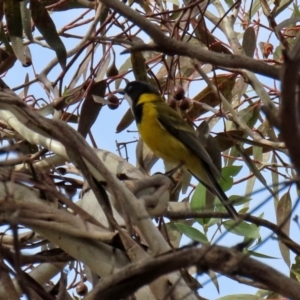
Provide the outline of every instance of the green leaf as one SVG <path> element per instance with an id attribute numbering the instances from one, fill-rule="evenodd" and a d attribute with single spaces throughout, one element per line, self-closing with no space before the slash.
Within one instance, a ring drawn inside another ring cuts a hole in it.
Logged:
<path id="1" fill-rule="evenodd" d="M 199 210 L 204 209 L 206 205 L 205 200 L 206 193 L 206 189 L 203 185 L 199 183 L 196 188 L 191 198 L 191 209 L 194 210 Z"/>
<path id="2" fill-rule="evenodd" d="M 219 218 L 211 218 L 209 222 L 206 224 L 205 223 L 205 227 L 206 229 L 210 227 L 219 223 L 220 223 L 221 219 Z"/>
<path id="3" fill-rule="evenodd" d="M 279 201 L 276 209 L 277 221 L 278 226 L 280 226 L 283 232 L 287 234 L 289 236 L 291 215 L 292 205 L 292 204 L 289 191 L 288 193 L 287 191 L 281 198 Z M 286 245 L 284 244 L 279 240 L 278 240 L 280 251 L 284 260 L 288 267 L 290 267 L 290 252 Z"/>
<path id="4" fill-rule="evenodd" d="M 259 291 L 258 289 L 255 295 L 261 297 L 267 297 L 270 293 L 271 292 L 263 289 L 259 289 Z"/>
<path id="5" fill-rule="evenodd" d="M 173 12 L 169 15 L 171 20 L 174 20 L 178 18 L 181 14 L 180 13 L 182 12 L 178 11 L 174 11 L 176 12 Z"/>
<path id="6" fill-rule="evenodd" d="M 208 275 L 215 286 L 217 290 L 218 293 L 220 293 L 219 284 L 217 278 L 217 276 L 215 272 L 211 270 L 209 270 L 207 274 Z"/>
<path id="7" fill-rule="evenodd" d="M 240 116 L 249 127 L 252 128 L 257 121 L 257 120 L 259 116 L 260 109 L 257 103 L 253 103 L 244 109 L 242 109 L 239 113 Z"/>
<path id="8" fill-rule="evenodd" d="M 233 0 L 225 0 L 225 2 L 229 8 L 233 6 L 234 3 Z"/>
<path id="9" fill-rule="evenodd" d="M 232 177 L 236 176 L 240 171 L 242 168 L 242 166 L 227 166 L 223 168 L 221 172 L 221 178 L 219 182 L 220 185 L 224 191 L 226 191 L 230 190 L 233 184 L 233 179 Z"/>
<path id="10" fill-rule="evenodd" d="M 222 169 L 222 176 L 227 177 L 229 176 L 234 177 L 239 174 L 239 173 L 241 170 L 243 166 L 227 166 Z"/>
<path id="11" fill-rule="evenodd" d="M 132 52 L 131 55 L 132 70 L 136 80 L 145 81 L 143 82 L 148 82 L 147 71 L 147 67 L 145 58 L 142 53 L 143 52 Z"/>
<path id="12" fill-rule="evenodd" d="M 175 223 L 175 225 L 179 231 L 194 241 L 202 242 L 204 243 L 208 243 L 208 240 L 206 236 L 198 230 L 197 229 L 187 225 L 180 223 Z"/>
<path id="13" fill-rule="evenodd" d="M 296 263 L 292 264 L 290 274 L 290 278 L 294 279 L 299 282 L 300 282 L 300 257 L 298 256 L 296 256 L 295 258 L 295 262 Z"/>
<path id="14" fill-rule="evenodd" d="M 245 253 L 247 253 L 251 255 L 252 256 L 261 258 L 274 259 L 279 259 L 276 257 L 274 257 L 260 253 L 253 251 L 249 250 L 245 250 Z"/>
<path id="15" fill-rule="evenodd" d="M 261 173 L 261 172 L 257 167 L 256 165 L 250 157 L 245 151 L 244 148 L 237 144 L 236 146 L 235 144 L 236 149 L 237 149 L 252 173 L 255 175 L 254 178 L 259 180 L 272 195 L 273 193 L 273 192 L 269 185 Z M 253 146 L 252 151 L 253 149 L 253 154 L 254 158 L 260 161 L 262 161 L 262 148 L 257 146 Z M 248 185 L 250 179 L 247 184 Z"/>
<path id="16" fill-rule="evenodd" d="M 251 199 L 251 197 L 242 196 L 236 195 L 231 195 L 229 198 L 229 199 L 232 204 L 232 205 L 236 206 L 241 205 L 245 203 L 248 203 Z"/>
<path id="17" fill-rule="evenodd" d="M 281 44 L 280 45 L 276 47 L 274 52 L 273 53 L 273 58 L 277 60 L 282 60 L 282 50 L 283 48 Z"/>
<path id="18" fill-rule="evenodd" d="M 22 24 L 21 20 L 20 3 L 17 1 L 4 0 L 4 11 L 7 24 L 7 27 L 9 35 L 10 36 L 18 37 L 22 39 Z"/>
<path id="19" fill-rule="evenodd" d="M 292 16 L 294 16 L 299 17 L 300 15 L 300 11 L 298 5 L 295 3 L 293 3 L 293 12 Z"/>
<path id="20" fill-rule="evenodd" d="M 183 169 L 182 171 L 181 184 L 181 190 L 182 194 L 186 194 L 186 193 L 190 186 L 190 184 L 192 177 L 191 173 L 190 172 L 189 173 L 187 169 Z M 148 173 L 150 171 L 149 169 Z"/>
<path id="21" fill-rule="evenodd" d="M 32 18 L 37 28 L 45 39 L 48 44 L 56 53 L 59 62 L 62 68 L 64 69 L 66 65 L 67 54 L 66 49 L 63 43 L 58 35 L 55 25 L 44 6 L 37 0 L 30 0 L 30 6 L 31 10 Z"/>
<path id="22" fill-rule="evenodd" d="M 181 241 L 182 234 L 177 228 L 174 223 L 175 222 L 170 222 L 166 223 L 166 229 L 169 241 L 172 245 L 174 248 L 178 248 L 180 244 L 180 239 Z"/>
<path id="23" fill-rule="evenodd" d="M 227 178 L 222 177 L 219 183 L 224 192 L 225 192 L 231 189 L 231 188 L 233 184 L 233 178 L 231 177 L 225 177 Z"/>
<path id="24" fill-rule="evenodd" d="M 206 195 L 207 189 L 200 183 L 199 183 L 196 188 L 192 196 L 191 201 L 191 209 L 194 210 L 205 210 L 207 207 L 206 199 Z M 197 221 L 202 225 L 206 224 L 208 223 L 210 219 L 208 218 L 197 218 Z"/>
<path id="25" fill-rule="evenodd" d="M 223 224 L 226 229 L 227 230 L 234 234 L 245 237 L 246 238 L 251 238 L 256 239 L 260 238 L 259 227 L 258 227 L 254 224 L 250 224 L 243 221 L 240 224 L 236 225 L 235 221 L 231 220 L 230 220 L 223 222 Z"/>
<path id="26" fill-rule="evenodd" d="M 240 214 L 244 214 L 248 212 L 249 207 L 246 205 L 239 211 Z"/>
<path id="27" fill-rule="evenodd" d="M 278 7 L 272 12 L 272 17 L 274 17 L 274 18 L 280 14 L 281 12 L 285 11 L 288 6 L 292 3 L 293 3 L 293 0 L 281 0 L 279 3 Z"/>
<path id="28" fill-rule="evenodd" d="M 29 41 L 30 39 L 31 43 L 33 40 L 31 24 L 31 11 L 27 8 L 27 4 L 26 1 L 20 1 L 20 8 L 22 23 L 23 29 Z"/>
<path id="29" fill-rule="evenodd" d="M 179 6 L 179 1 L 177 0 L 166 0 L 166 1 L 178 6 Z"/>

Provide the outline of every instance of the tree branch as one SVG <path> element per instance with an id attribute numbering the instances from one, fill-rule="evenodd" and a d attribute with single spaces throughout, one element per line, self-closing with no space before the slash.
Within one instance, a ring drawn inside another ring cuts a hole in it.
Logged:
<path id="1" fill-rule="evenodd" d="M 87 300 L 96 299 L 106 300 L 115 299 L 120 299 L 128 296 L 141 287 L 151 282 L 162 275 L 195 265 L 198 267 L 199 273 L 202 273 L 209 269 L 227 276 L 240 276 L 249 278 L 273 291 L 291 299 L 299 299 L 300 291 L 300 284 L 297 282 L 285 276 L 274 269 L 259 262 L 235 250 L 217 246 L 210 246 L 204 245 L 200 248 L 194 247 L 182 249 L 173 253 L 168 253 L 144 262 L 133 264 L 125 268 L 116 274 L 102 280 L 86 298 Z"/>
<path id="2" fill-rule="evenodd" d="M 280 110 L 280 116 L 282 137 L 284 140 L 289 151 L 291 159 L 299 176 L 300 173 L 300 125 L 299 110 L 300 92 L 298 83 L 299 77 L 299 73 L 300 57 L 299 53 L 300 43 L 300 37 L 298 36 L 294 46 L 289 52 L 285 54 L 284 64 L 282 68 L 282 90 Z"/>
<path id="3" fill-rule="evenodd" d="M 243 68 L 262 75 L 276 79 L 279 79 L 279 69 L 276 67 L 268 65 L 264 63 L 245 56 L 222 54 L 202 49 L 198 46 L 171 38 L 167 37 L 158 26 L 153 24 L 143 16 L 138 13 L 127 6 L 120 1 L 114 0 L 101 0 L 102 3 L 113 9 L 138 26 L 150 36 L 156 45 L 144 45 L 138 45 L 132 48 L 131 51 L 153 50 L 165 53 L 171 55 L 181 55 L 197 59 L 204 62 L 219 66 L 233 68 Z"/>
<path id="4" fill-rule="evenodd" d="M 261 218 L 256 217 L 249 214 L 240 214 L 240 218 L 243 220 L 248 221 L 252 223 L 269 229 L 273 232 L 277 234 L 281 241 L 283 243 L 292 251 L 297 255 L 300 255 L 300 245 L 294 241 L 285 233 L 283 231 L 280 226 Z M 169 210 L 163 216 L 173 220 L 193 218 L 222 218 L 226 219 L 231 217 L 227 212 L 200 212 L 194 211 L 187 209 L 183 211 L 176 211 L 176 212 Z"/>

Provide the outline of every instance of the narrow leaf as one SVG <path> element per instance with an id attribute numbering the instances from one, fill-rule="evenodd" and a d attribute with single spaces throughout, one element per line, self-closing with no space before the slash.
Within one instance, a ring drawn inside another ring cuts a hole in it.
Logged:
<path id="1" fill-rule="evenodd" d="M 278 204 L 279 194 L 279 176 L 277 172 L 278 168 L 275 166 L 277 163 L 277 161 L 275 153 L 272 154 L 272 158 L 271 162 L 275 165 L 273 166 L 272 167 L 273 170 L 271 174 L 272 179 L 273 191 L 274 195 L 276 195 L 276 197 L 274 197 L 275 206 L 276 208 Z"/>
<path id="2" fill-rule="evenodd" d="M 300 282 L 300 257 L 298 256 L 295 257 L 295 262 L 296 263 L 292 264 L 291 268 L 290 277 L 293 279 L 298 280 L 296 281 Z"/>
<path id="3" fill-rule="evenodd" d="M 18 1 L 4 0 L 4 12 L 7 24 L 8 33 L 11 43 L 12 48 L 17 58 L 22 64 L 25 68 L 31 65 L 31 59 L 24 54 L 23 43 L 23 38 L 22 23 L 20 7 L 20 2 Z"/>
<path id="4" fill-rule="evenodd" d="M 254 174 L 254 177 L 258 179 L 270 193 L 272 195 L 275 197 L 272 190 L 269 186 L 267 182 L 261 173 L 261 172 L 253 162 L 249 156 L 249 155 L 246 154 L 244 149 L 241 146 L 237 145 L 235 147 L 238 151 L 239 153 L 242 157 L 252 173 Z M 260 147 L 253 147 L 254 155 L 257 160 L 258 157 L 262 157 L 262 152 Z"/>
<path id="5" fill-rule="evenodd" d="M 242 166 L 227 166 L 223 168 L 221 172 L 221 177 L 220 182 L 219 182 L 223 190 L 226 191 L 230 190 L 233 184 L 233 177 L 237 175 L 240 171 L 242 168 Z"/>
<path id="6" fill-rule="evenodd" d="M 244 251 L 252 256 L 262 258 L 273 259 L 277 259 L 279 258 L 267 255 L 257 252 L 249 250 Z"/>
<path id="7" fill-rule="evenodd" d="M 143 141 L 142 139 L 139 139 L 137 143 L 136 151 L 137 165 L 139 167 L 147 173 L 149 173 L 149 172 L 153 166 L 158 160 L 158 157 L 154 155 L 152 151 L 149 148 Z"/>
<path id="8" fill-rule="evenodd" d="M 288 193 L 287 191 L 281 198 L 278 203 L 276 211 L 277 218 L 277 222 L 278 226 L 280 226 L 283 232 L 285 232 L 289 237 L 290 225 L 290 217 L 292 206 L 292 204 L 289 191 Z M 280 251 L 284 260 L 288 267 L 290 267 L 290 252 L 288 248 L 279 240 L 278 242 L 279 244 Z"/>
<path id="9" fill-rule="evenodd" d="M 182 233 L 179 231 L 177 227 L 174 223 L 175 222 L 167 222 L 166 225 L 167 235 L 170 242 L 174 248 L 178 248 L 180 244 L 180 241 L 182 237 Z"/>
<path id="10" fill-rule="evenodd" d="M 95 102 L 92 95 L 95 94 L 100 97 L 104 97 L 106 88 L 106 80 L 102 80 L 104 81 L 97 82 L 92 85 L 83 103 L 80 115 L 79 123 L 78 128 L 78 132 L 82 134 L 83 137 L 87 137 L 86 136 L 97 118 L 100 111 L 103 105 Z"/>
<path id="11" fill-rule="evenodd" d="M 244 166 L 227 166 L 222 169 L 222 176 L 227 177 L 234 177 L 239 174 L 239 173 L 243 167 Z"/>
<path id="12" fill-rule="evenodd" d="M 142 53 L 143 52 L 135 52 L 131 53 L 131 60 L 133 72 L 136 80 L 145 81 L 143 82 L 148 82 L 147 73 L 147 67 L 145 61 L 145 59 Z"/>
<path id="13" fill-rule="evenodd" d="M 206 201 L 206 188 L 200 183 L 199 183 L 196 188 L 192 196 L 191 201 L 191 209 L 194 210 L 202 210 L 209 209 L 212 207 L 208 207 L 208 205 Z M 202 225 L 206 224 L 211 220 L 208 218 L 198 218 L 197 221 Z"/>
<path id="14" fill-rule="evenodd" d="M 99 70 L 95 79 L 96 82 L 98 82 L 104 79 L 107 70 L 111 59 L 111 55 L 112 54 L 108 53 L 105 58 L 100 67 Z"/>
<path id="15" fill-rule="evenodd" d="M 120 133 L 121 132 L 131 125 L 134 120 L 134 117 L 132 113 L 132 110 L 129 108 L 126 112 L 117 126 L 116 131 L 116 133 Z"/>
<path id="16" fill-rule="evenodd" d="M 244 221 L 237 225 L 236 225 L 235 221 L 231 220 L 230 220 L 223 222 L 223 224 L 226 229 L 227 230 L 234 234 L 248 238 L 256 239 L 260 238 L 259 227 L 258 227 L 254 224 L 250 224 Z"/>
<path id="17" fill-rule="evenodd" d="M 78 70 L 76 70 L 72 79 L 69 86 L 69 89 L 73 89 L 80 78 L 83 74 L 83 80 L 85 80 L 86 76 L 87 69 L 92 57 L 93 57 L 94 50 L 95 52 L 98 46 L 99 45 L 95 45 L 91 44 L 86 48 L 86 55 L 82 62 L 81 61 L 80 66 Z"/>
<path id="18" fill-rule="evenodd" d="M 20 8 L 22 23 L 23 29 L 29 41 L 33 41 L 32 31 L 31 20 L 31 11 L 27 8 L 27 4 L 26 1 L 20 1 Z"/>
<path id="19" fill-rule="evenodd" d="M 195 228 L 192 227 L 181 223 L 175 223 L 175 225 L 180 232 L 181 232 L 194 241 L 202 242 L 204 243 L 208 243 L 207 237 L 205 235 Z"/>
<path id="20" fill-rule="evenodd" d="M 216 86 L 226 99 L 231 99 L 232 92 L 235 82 L 237 75 L 235 74 L 220 74 L 212 78 L 211 82 L 216 85 Z M 220 99 L 214 94 L 210 87 L 207 87 L 194 97 L 193 100 L 199 102 L 207 104 L 213 107 L 217 106 L 221 103 Z M 203 114 L 207 112 L 202 106 L 198 105 L 192 105 L 190 109 L 187 112 L 187 117 L 192 120 L 194 120 Z"/>
<path id="21" fill-rule="evenodd" d="M 293 3 L 293 0 L 282 0 L 278 3 L 278 7 L 272 12 L 272 17 L 276 18 L 275 17 L 277 16 L 282 12 L 292 3 Z"/>
<path id="22" fill-rule="evenodd" d="M 66 49 L 63 43 L 58 35 L 55 25 L 44 6 L 37 0 L 30 0 L 30 6 L 33 20 L 36 26 L 48 44 L 56 53 L 59 62 L 62 68 L 64 69 L 66 65 L 67 54 Z"/>
<path id="23" fill-rule="evenodd" d="M 251 199 L 250 197 L 242 196 L 235 195 L 231 195 L 229 198 L 229 199 L 232 204 L 232 205 L 236 206 L 244 204 L 249 202 Z"/>
<path id="24" fill-rule="evenodd" d="M 131 58 L 129 57 L 121 66 L 119 69 L 119 74 L 121 74 L 127 71 L 131 68 L 132 64 L 131 63 Z M 120 78 L 115 81 L 115 85 L 116 89 L 119 89 L 121 83 L 123 78 Z"/>
<path id="25" fill-rule="evenodd" d="M 249 57 L 253 57 L 255 51 L 256 45 L 256 38 L 255 31 L 253 27 L 248 27 L 245 31 L 243 37 L 243 41 L 242 46 L 244 50 L 246 55 Z"/>
<path id="26" fill-rule="evenodd" d="M 220 293 L 219 284 L 217 278 L 217 276 L 215 272 L 211 270 L 209 270 L 207 274 L 209 276 L 217 290 L 218 293 Z"/>

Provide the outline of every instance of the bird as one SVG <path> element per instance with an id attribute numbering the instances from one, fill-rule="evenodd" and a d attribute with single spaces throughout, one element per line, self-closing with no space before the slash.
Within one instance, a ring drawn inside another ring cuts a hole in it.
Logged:
<path id="1" fill-rule="evenodd" d="M 239 216 L 218 182 L 220 177 L 220 173 L 205 148 L 201 143 L 194 130 L 180 115 L 165 102 L 156 88 L 148 83 L 140 81 L 132 81 L 127 83 L 126 87 L 121 92 L 131 107 L 137 126 L 140 136 L 153 153 L 167 162 L 180 166 L 186 167 L 189 172 L 213 194 L 218 197 L 232 218 L 238 222 Z"/>

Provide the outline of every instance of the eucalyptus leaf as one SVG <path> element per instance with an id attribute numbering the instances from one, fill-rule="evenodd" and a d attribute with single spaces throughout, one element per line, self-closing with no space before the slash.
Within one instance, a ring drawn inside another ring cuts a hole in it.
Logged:
<path id="1" fill-rule="evenodd" d="M 258 227 L 254 224 L 250 224 L 244 221 L 238 224 L 236 224 L 236 222 L 232 220 L 229 220 L 222 223 L 225 228 L 232 233 L 233 233 L 237 235 L 242 236 L 246 238 L 251 238 L 256 239 L 260 238 L 259 227 Z"/>
<path id="2" fill-rule="evenodd" d="M 194 241 L 202 242 L 204 243 L 208 243 L 208 240 L 206 236 L 197 229 L 193 227 L 180 223 L 175 223 L 175 225 L 179 231 Z"/>
<path id="3" fill-rule="evenodd" d="M 284 233 L 286 233 L 289 237 L 290 225 L 291 218 L 292 204 L 290 194 L 288 190 L 281 198 L 278 203 L 276 210 L 277 219 L 277 223 L 280 227 Z M 284 260 L 288 267 L 290 267 L 290 252 L 289 248 L 279 240 L 278 242 L 279 244 L 280 251 Z"/>

